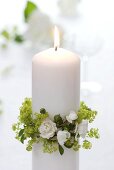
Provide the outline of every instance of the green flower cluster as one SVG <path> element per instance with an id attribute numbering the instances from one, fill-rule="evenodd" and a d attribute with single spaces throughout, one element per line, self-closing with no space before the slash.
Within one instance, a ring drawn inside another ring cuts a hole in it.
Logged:
<path id="1" fill-rule="evenodd" d="M 16 139 L 23 143 L 26 141 L 27 141 L 26 151 L 31 151 L 34 144 L 37 143 L 42 142 L 43 152 L 47 153 L 51 153 L 57 151 L 58 149 L 61 155 L 64 153 L 64 148 L 60 144 L 58 141 L 57 136 L 57 132 L 55 132 L 55 135 L 54 135 L 48 139 L 41 137 L 40 133 L 39 128 L 46 119 L 49 118 L 49 115 L 43 107 L 40 111 L 40 113 L 32 113 L 32 100 L 29 98 L 25 98 L 25 99 L 20 108 L 20 113 L 18 118 L 18 122 L 12 126 L 13 131 L 15 131 L 16 135 Z M 93 122 L 97 114 L 97 112 L 92 110 L 85 105 L 84 102 L 81 102 L 80 104 L 80 108 L 77 113 L 78 117 L 77 119 L 72 121 L 70 124 L 66 118 L 62 118 L 59 114 L 54 116 L 53 123 L 57 124 L 56 125 L 57 131 L 61 130 L 62 131 L 67 131 L 70 135 L 70 136 L 64 143 L 64 147 L 68 148 L 68 149 L 72 148 L 74 151 L 78 151 L 81 147 L 85 149 L 90 149 L 92 146 L 91 142 L 87 140 L 89 139 L 87 138 L 94 138 L 98 139 L 99 138 L 99 134 L 98 129 L 92 128 L 88 131 L 87 132 L 84 139 L 83 140 L 82 145 L 79 140 L 81 137 L 81 135 L 76 128 L 77 127 L 78 129 L 78 125 L 85 120 L 86 120 L 90 123 Z"/>
<path id="2" fill-rule="evenodd" d="M 97 111 L 95 111 L 91 110 L 88 106 L 86 106 L 84 102 L 81 102 L 79 111 L 78 112 L 78 120 L 77 120 L 79 124 L 83 119 L 84 121 L 84 119 L 89 121 L 89 123 L 92 123 L 94 120 L 97 114 Z"/>
<path id="3" fill-rule="evenodd" d="M 32 108 L 32 100 L 29 98 L 25 98 L 24 102 L 23 102 L 21 107 L 20 108 L 20 114 L 18 118 L 18 122 L 12 126 L 13 131 L 17 132 L 16 133 L 16 139 L 17 139 L 22 143 L 24 143 L 25 140 L 29 141 L 28 142 L 26 149 L 29 151 L 32 150 L 32 145 L 35 143 L 39 142 L 39 133 L 38 129 L 41 124 L 43 121 L 44 120 L 48 117 L 48 114 L 47 113 L 43 114 L 39 114 L 35 113 L 33 119 Z"/>

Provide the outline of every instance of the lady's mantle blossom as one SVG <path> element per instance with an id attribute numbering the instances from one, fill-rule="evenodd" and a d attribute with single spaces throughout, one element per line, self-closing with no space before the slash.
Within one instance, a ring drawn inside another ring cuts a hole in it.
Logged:
<path id="1" fill-rule="evenodd" d="M 58 131 L 57 136 L 58 143 L 62 146 L 63 146 L 66 141 L 70 138 L 70 133 L 67 131 L 60 131 L 62 130 Z"/>
<path id="2" fill-rule="evenodd" d="M 49 118 L 45 119 L 39 128 L 40 136 L 43 138 L 49 139 L 49 138 L 53 137 L 55 133 L 57 130 L 56 124 L 49 119 L 47 119 Z"/>
<path id="3" fill-rule="evenodd" d="M 85 138 L 86 135 L 88 130 L 88 120 L 83 120 L 78 126 L 78 132 L 82 138 Z"/>
<path id="4" fill-rule="evenodd" d="M 66 115 L 66 118 L 69 123 L 72 123 L 72 121 L 77 119 L 78 117 L 78 116 L 75 111 L 70 111 L 70 113 L 67 117 Z"/>

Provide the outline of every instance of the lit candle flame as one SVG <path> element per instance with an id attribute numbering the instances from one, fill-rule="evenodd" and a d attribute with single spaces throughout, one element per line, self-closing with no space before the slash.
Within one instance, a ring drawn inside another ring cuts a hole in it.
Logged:
<path id="1" fill-rule="evenodd" d="M 54 48 L 56 52 L 59 47 L 60 43 L 59 35 L 59 31 L 57 27 L 55 25 L 54 34 Z"/>

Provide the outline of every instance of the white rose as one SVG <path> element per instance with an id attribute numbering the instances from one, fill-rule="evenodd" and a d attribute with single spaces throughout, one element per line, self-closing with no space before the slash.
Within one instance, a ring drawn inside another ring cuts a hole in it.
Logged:
<path id="1" fill-rule="evenodd" d="M 88 120 L 83 120 L 78 126 L 78 132 L 82 138 L 85 138 L 86 134 L 88 130 Z"/>
<path id="2" fill-rule="evenodd" d="M 58 131 L 57 136 L 58 143 L 61 145 L 65 145 L 64 144 L 67 140 L 68 139 L 70 138 L 70 133 L 67 131 L 60 131 L 62 130 Z"/>
<path id="3" fill-rule="evenodd" d="M 67 117 L 66 115 L 66 118 L 69 123 L 72 123 L 72 121 L 77 119 L 78 117 L 78 116 L 75 111 L 70 111 L 70 113 Z"/>
<path id="4" fill-rule="evenodd" d="M 39 128 L 40 136 L 43 138 L 47 138 L 48 139 L 54 136 L 54 135 L 57 130 L 56 124 L 53 122 L 48 118 L 46 119 L 45 119 Z"/>

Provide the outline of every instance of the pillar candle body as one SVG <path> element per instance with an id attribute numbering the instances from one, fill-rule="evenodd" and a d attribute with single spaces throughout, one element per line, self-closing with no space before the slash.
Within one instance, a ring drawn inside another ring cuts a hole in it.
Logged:
<path id="1" fill-rule="evenodd" d="M 69 150 L 70 149 L 65 149 L 65 151 L 63 155 L 61 156 L 58 151 L 51 154 L 45 153 L 42 152 L 42 149 L 40 145 L 36 144 L 35 144 L 33 148 L 32 157 L 32 170 L 79 170 L 79 152 L 72 151 L 71 149 Z"/>
<path id="2" fill-rule="evenodd" d="M 63 49 L 59 48 L 56 52 L 54 49 L 49 49 L 40 53 L 35 55 L 33 58 L 32 83 L 33 81 L 32 88 L 32 92 L 33 108 L 33 112 L 39 112 L 41 108 L 45 108 L 49 113 L 52 117 L 55 114 L 68 114 L 72 110 L 76 110 L 79 108 L 80 94 L 80 61 L 78 56 L 73 53 Z"/>
<path id="3" fill-rule="evenodd" d="M 75 54 L 69 51 L 60 48 L 56 51 L 52 48 L 37 54 L 33 57 L 32 68 L 32 90 L 33 112 L 35 112 L 39 113 L 41 108 L 45 108 L 49 114 L 52 120 L 55 114 L 60 114 L 64 116 L 68 115 L 71 110 L 77 111 L 79 109 L 80 97 L 80 61 L 79 57 Z M 52 169 L 59 170 L 64 170 L 62 169 L 71 170 L 79 170 L 79 156 L 78 152 L 75 152 L 71 150 L 65 149 L 66 151 L 63 156 L 59 155 L 59 152 L 48 154 L 42 153 L 42 152 L 38 144 L 33 147 L 32 160 L 32 164 L 33 170 L 54 170 Z"/>

